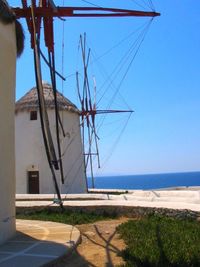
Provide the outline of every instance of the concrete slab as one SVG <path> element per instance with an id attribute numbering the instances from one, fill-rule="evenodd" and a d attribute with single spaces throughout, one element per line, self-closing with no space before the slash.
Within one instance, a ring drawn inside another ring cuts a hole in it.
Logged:
<path id="1" fill-rule="evenodd" d="M 102 194 L 103 191 L 99 189 L 99 193 L 91 194 L 84 194 L 62 195 L 63 205 L 67 207 L 81 207 L 110 206 L 140 207 L 163 208 L 183 210 L 187 209 L 193 211 L 200 212 L 200 188 L 198 187 L 194 188 L 194 187 L 189 190 L 184 188 L 176 190 L 173 187 L 173 190 L 132 190 L 127 193 L 117 194 L 119 190 L 112 190 L 113 194 Z M 25 207 L 29 208 L 33 207 L 58 206 L 53 201 L 52 195 L 37 195 L 33 196 L 25 195 L 16 195 L 16 208 Z"/>
<path id="2" fill-rule="evenodd" d="M 59 223 L 38 221 L 28 220 L 17 220 L 17 233 L 15 237 L 4 244 L 5 245 L 0 246 L 0 266 L 3 267 L 38 267 L 48 263 L 60 257 L 69 252 L 76 247 L 80 240 L 80 232 L 76 227 Z"/>

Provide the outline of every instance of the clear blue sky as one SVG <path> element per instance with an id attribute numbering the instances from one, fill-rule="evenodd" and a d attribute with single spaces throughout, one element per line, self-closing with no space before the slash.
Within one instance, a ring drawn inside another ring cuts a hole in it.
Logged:
<path id="1" fill-rule="evenodd" d="M 99 135 L 100 139 L 100 150 L 102 161 L 102 168 L 96 175 L 159 173 L 167 172 L 200 171 L 200 41 L 200 1 L 174 0 L 153 0 L 156 10 L 162 15 L 154 19 L 142 45 L 126 77 L 119 90 L 120 94 L 113 103 L 112 108 L 127 108 L 122 99 L 121 94 L 128 105 L 135 111 L 111 157 L 107 160 L 114 143 L 125 123 L 128 115 L 111 115 L 110 119 L 106 120 Z M 75 73 L 77 69 L 81 72 L 80 65 L 80 54 L 77 47 L 80 34 L 87 33 L 87 41 L 96 57 L 99 57 L 126 37 L 128 39 L 90 66 L 96 78 L 97 89 L 103 84 L 105 77 L 100 74 L 103 70 L 108 77 L 114 68 L 136 38 L 130 34 L 149 20 L 143 18 L 87 19 L 68 18 L 65 23 L 64 30 L 65 49 L 64 56 L 64 77 L 72 74 L 63 85 L 58 79 L 58 88 L 67 97 L 77 104 L 77 98 L 75 92 Z M 25 23 L 23 23 L 26 36 L 26 43 L 25 52 L 18 61 L 17 66 L 16 96 L 17 100 L 35 85 L 33 66 L 33 60 L 29 36 Z M 62 21 L 57 21 L 55 29 L 56 64 L 58 71 L 62 72 Z M 97 5 L 130 8 L 140 10 L 140 6 L 134 4 L 135 0 L 126 0 L 116 1 L 108 0 L 100 1 L 92 0 L 91 2 Z M 106 107 L 109 97 L 109 91 L 114 92 L 113 84 L 99 104 L 99 108 Z M 113 82 L 116 88 L 122 79 L 124 72 L 122 71 Z M 66 4 L 74 2 L 77 6 L 90 5 L 80 1 L 64 1 Z M 22 1 L 10 0 L 10 5 L 17 6 Z M 44 67 L 44 80 L 49 81 L 46 67 Z M 55 4 L 62 5 L 63 1 L 54 0 Z M 146 1 L 136 0 L 142 4 Z"/>

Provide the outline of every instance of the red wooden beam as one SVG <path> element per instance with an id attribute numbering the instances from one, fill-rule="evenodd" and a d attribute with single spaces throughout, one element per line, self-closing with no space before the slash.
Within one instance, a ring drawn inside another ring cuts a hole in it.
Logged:
<path id="1" fill-rule="evenodd" d="M 34 9 L 34 13 L 36 17 L 134 17 L 132 16 L 141 17 L 153 17 L 160 16 L 160 13 L 154 12 L 139 11 L 133 10 L 122 9 L 110 8 L 87 7 L 56 7 L 58 8 L 54 9 L 51 7 L 35 7 Z M 29 7 L 25 8 L 12 8 L 15 13 L 17 18 L 24 18 L 31 17 L 31 9 L 32 8 Z"/>
<path id="2" fill-rule="evenodd" d="M 33 10 L 29 7 L 27 5 L 27 0 L 22 0 L 22 8 L 13 8 L 14 13 L 16 14 L 16 18 L 25 18 L 27 22 L 29 31 L 31 35 L 31 46 L 33 49 L 34 43 L 33 24 L 32 11 L 33 11 L 36 30 L 36 34 L 40 35 L 41 21 L 43 18 L 44 25 L 44 29 L 45 43 L 51 53 L 54 46 L 53 33 L 53 18 L 56 17 L 151 17 L 160 16 L 160 13 L 154 12 L 139 11 L 133 10 L 112 8 L 90 7 L 55 7 L 47 0 L 42 0 L 42 6 L 36 6 L 36 0 L 32 0 Z"/>

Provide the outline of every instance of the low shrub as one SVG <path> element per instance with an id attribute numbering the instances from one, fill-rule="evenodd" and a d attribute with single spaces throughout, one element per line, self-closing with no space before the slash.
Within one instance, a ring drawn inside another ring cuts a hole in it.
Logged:
<path id="1" fill-rule="evenodd" d="M 78 224 L 82 224 L 91 223 L 102 220 L 114 218 L 114 216 L 103 215 L 99 215 L 92 213 L 75 212 L 71 211 L 66 211 L 62 213 L 58 211 L 54 211 L 49 209 L 44 209 L 46 210 L 30 212 L 27 214 L 17 214 L 17 219 L 37 220 L 50 221 L 58 222 L 62 223 L 75 225 Z"/>

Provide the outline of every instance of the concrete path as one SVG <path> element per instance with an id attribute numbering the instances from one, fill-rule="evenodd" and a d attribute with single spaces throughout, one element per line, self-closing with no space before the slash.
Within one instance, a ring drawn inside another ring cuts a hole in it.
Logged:
<path id="1" fill-rule="evenodd" d="M 63 224 L 59 223 L 39 221 L 23 220 L 17 220 L 17 232 L 16 236 L 5 244 L 0 247 L 0 267 L 36 267 L 41 266 L 55 260 L 65 254 L 69 252 L 76 247 L 80 240 L 80 233 L 78 229 L 70 225 Z"/>
<path id="2" fill-rule="evenodd" d="M 99 189 L 99 193 L 79 194 L 74 194 L 62 195 L 63 203 L 64 206 L 76 207 L 103 206 L 117 206 L 140 207 L 162 208 L 177 209 L 183 210 L 185 209 L 200 212 L 200 187 L 196 188 L 187 189 L 165 190 L 129 190 L 128 193 L 124 193 L 119 194 L 118 190 L 113 190 L 113 194 L 109 194 L 103 193 Z M 16 207 L 33 207 L 54 206 L 58 206 L 53 202 L 55 195 L 16 195 Z"/>

